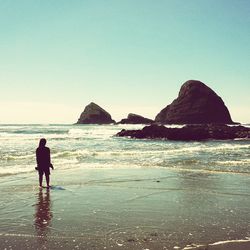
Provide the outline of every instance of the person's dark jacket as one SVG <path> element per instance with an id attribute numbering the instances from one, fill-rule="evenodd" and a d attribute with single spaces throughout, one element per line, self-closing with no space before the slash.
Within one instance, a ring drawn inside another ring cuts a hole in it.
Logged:
<path id="1" fill-rule="evenodd" d="M 45 170 L 49 169 L 51 167 L 50 150 L 48 147 L 38 147 L 36 150 L 36 158 L 38 169 L 43 170 L 41 169 Z"/>

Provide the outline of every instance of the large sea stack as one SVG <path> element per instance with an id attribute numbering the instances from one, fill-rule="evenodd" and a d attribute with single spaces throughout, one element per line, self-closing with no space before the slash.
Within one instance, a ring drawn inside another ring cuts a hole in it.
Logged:
<path id="1" fill-rule="evenodd" d="M 210 88 L 202 82 L 195 80 L 189 80 L 183 84 L 179 92 L 178 96 L 171 104 L 167 106 L 156 116 L 155 121 L 164 124 L 206 124 L 210 123 L 219 124 L 230 124 L 234 123 L 231 118 L 230 114 L 222 99 Z"/>
<path id="2" fill-rule="evenodd" d="M 130 113 L 127 118 L 123 119 L 118 123 L 121 124 L 149 124 L 154 123 L 154 121 L 148 118 L 146 118 L 142 116 L 135 114 Z"/>
<path id="3" fill-rule="evenodd" d="M 77 124 L 106 124 L 115 123 L 114 119 L 113 121 L 110 114 L 95 103 L 91 102 L 90 104 L 86 106 L 79 119 L 78 120 Z"/>

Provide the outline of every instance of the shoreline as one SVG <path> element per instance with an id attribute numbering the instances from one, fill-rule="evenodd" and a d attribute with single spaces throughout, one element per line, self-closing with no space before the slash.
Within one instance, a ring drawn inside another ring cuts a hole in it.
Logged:
<path id="1" fill-rule="evenodd" d="M 135 241 L 133 239 L 129 239 L 127 245 L 118 241 L 114 241 L 113 243 L 108 242 L 105 240 L 96 238 L 96 239 L 91 238 L 87 237 L 56 237 L 43 239 L 45 238 L 41 236 L 36 236 L 21 234 L 0 234 L 0 242 L 1 246 L 6 247 L 5 249 L 22 249 L 92 249 L 97 250 L 104 249 L 123 250 L 136 249 L 134 250 L 141 249 L 159 250 L 161 249 L 165 250 L 170 249 L 195 250 L 249 250 L 250 246 L 250 240 L 241 240 L 219 241 L 214 243 L 210 243 L 205 245 L 201 244 L 193 244 L 185 246 L 184 248 L 177 245 L 172 247 L 164 246 L 163 247 L 156 243 L 148 242 L 145 244 L 135 244 Z M 144 241 L 148 241 L 145 238 Z"/>
<path id="2" fill-rule="evenodd" d="M 139 170 L 137 169 L 146 170 L 158 170 L 156 169 L 163 170 L 177 172 L 190 172 L 218 174 L 246 175 L 250 175 L 250 172 L 245 171 L 245 172 L 241 171 L 241 172 L 232 171 L 228 170 L 206 169 L 185 168 L 179 167 L 155 166 L 149 167 L 151 166 L 132 166 L 129 168 L 124 166 L 120 167 L 114 168 L 114 166 L 108 167 L 107 166 L 103 167 L 97 166 L 93 167 L 93 166 L 89 167 L 84 165 L 80 165 L 75 168 L 71 171 L 82 171 L 101 170 L 99 171 L 106 170 L 112 170 L 116 171 L 123 170 L 121 171 L 127 170 L 131 170 L 133 171 L 134 169 Z M 11 173 L 10 172 L 0 173 L 0 177 L 5 178 L 9 178 L 17 176 L 20 177 L 32 178 L 32 176 L 37 173 L 35 169 L 34 168 L 34 164 L 29 168 L 32 169 L 28 171 Z M 59 167 L 52 171 L 51 170 L 52 174 L 53 177 L 53 173 L 58 171 L 62 172 L 66 171 L 66 172 L 71 170 L 72 169 L 66 168 L 61 168 Z M 11 180 L 9 181 L 15 181 L 15 179 Z"/>

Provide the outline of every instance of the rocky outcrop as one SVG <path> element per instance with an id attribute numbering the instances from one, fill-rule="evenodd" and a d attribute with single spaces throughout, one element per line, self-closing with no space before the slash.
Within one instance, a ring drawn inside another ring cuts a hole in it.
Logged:
<path id="1" fill-rule="evenodd" d="M 222 99 L 210 88 L 203 83 L 199 81 L 195 80 L 189 80 L 183 84 L 180 90 L 177 98 L 169 105 L 159 112 L 155 119 L 156 122 L 164 124 L 206 124 L 210 123 L 223 124 L 232 124 L 233 122 L 229 112 Z"/>
<path id="2" fill-rule="evenodd" d="M 127 118 L 123 119 L 119 122 L 117 123 L 120 124 L 150 124 L 155 122 L 152 120 L 139 115 L 130 113 Z"/>
<path id="3" fill-rule="evenodd" d="M 115 123 L 114 119 L 113 121 L 110 114 L 95 103 L 91 102 L 90 104 L 86 106 L 79 119 L 78 120 L 77 124 L 106 124 Z"/>
<path id="4" fill-rule="evenodd" d="M 160 125 L 153 125 L 147 126 L 140 130 L 122 130 L 116 135 L 123 137 L 123 136 L 142 139 L 144 138 L 151 139 L 158 139 L 179 140 L 183 141 L 198 140 L 196 141 L 214 139 L 221 140 L 225 140 L 239 138 L 250 139 L 250 128 L 242 126 L 231 126 L 215 124 L 200 124 L 198 125 L 187 125 L 181 128 L 168 128 L 164 126 Z"/>

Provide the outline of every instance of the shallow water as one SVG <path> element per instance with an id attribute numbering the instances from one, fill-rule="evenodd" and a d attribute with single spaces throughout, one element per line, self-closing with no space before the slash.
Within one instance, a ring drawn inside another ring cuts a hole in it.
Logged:
<path id="1" fill-rule="evenodd" d="M 103 169 L 94 169 L 57 170 L 52 173 L 53 188 L 49 190 L 45 189 L 40 190 L 36 185 L 37 177 L 29 174 L 23 174 L 21 179 L 13 179 L 13 176 L 4 177 L 5 181 L 0 183 L 0 242 L 2 246 L 9 246 L 4 242 L 7 240 L 12 249 L 19 249 L 20 243 L 26 249 L 34 249 L 38 246 L 43 246 L 49 249 L 61 249 L 61 245 L 66 249 L 72 249 L 79 245 L 84 249 L 172 249 L 176 247 L 181 248 L 191 243 L 207 244 L 223 240 L 243 239 L 250 236 L 250 216 L 249 209 L 250 203 L 249 194 L 250 180 L 248 175 L 242 174 L 178 171 L 174 170 L 145 168 L 135 169 Z"/>

